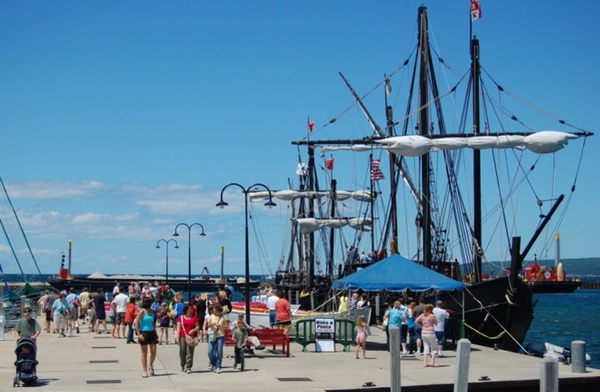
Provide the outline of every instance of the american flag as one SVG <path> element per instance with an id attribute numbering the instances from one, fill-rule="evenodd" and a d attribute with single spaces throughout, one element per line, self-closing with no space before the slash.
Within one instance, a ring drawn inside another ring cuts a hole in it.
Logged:
<path id="1" fill-rule="evenodd" d="M 375 181 L 379 181 L 380 180 L 385 179 L 385 177 L 382 172 L 380 168 L 380 160 L 372 160 L 371 165 L 371 180 Z"/>

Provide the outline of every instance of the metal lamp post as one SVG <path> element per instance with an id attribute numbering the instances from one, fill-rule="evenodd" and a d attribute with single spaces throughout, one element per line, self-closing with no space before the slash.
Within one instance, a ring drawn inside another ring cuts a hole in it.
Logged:
<path id="1" fill-rule="evenodd" d="M 173 236 L 178 237 L 179 235 L 177 229 L 181 226 L 185 226 L 188 230 L 188 301 L 192 300 L 191 299 L 191 268 L 191 235 L 192 227 L 196 226 L 201 227 L 202 231 L 199 235 L 204 238 L 206 235 L 204 231 L 204 227 L 199 223 L 188 224 L 186 223 L 179 223 L 175 228 Z"/>
<path id="2" fill-rule="evenodd" d="M 166 267 L 165 284 L 169 285 L 169 273 L 168 264 L 169 260 L 168 256 L 169 252 L 169 244 L 170 242 L 174 242 L 175 244 L 174 248 L 177 249 L 179 248 L 176 240 L 174 239 L 165 240 L 167 239 L 161 239 L 159 240 L 158 240 L 156 245 L 156 249 L 160 249 L 160 243 L 163 242 L 165 243 L 166 255 L 165 257 L 166 261 Z"/>
<path id="3" fill-rule="evenodd" d="M 246 323 L 250 325 L 250 280 L 249 245 L 248 215 L 248 195 L 251 189 L 257 187 L 262 187 L 269 192 L 269 200 L 264 205 L 271 208 L 277 205 L 272 200 L 271 190 L 265 185 L 260 183 L 256 183 L 246 188 L 238 183 L 230 183 L 224 187 L 221 191 L 219 203 L 216 204 L 217 207 L 223 208 L 228 205 L 223 199 L 223 194 L 226 189 L 231 186 L 236 186 L 240 188 L 244 194 L 245 208 L 245 299 Z"/>

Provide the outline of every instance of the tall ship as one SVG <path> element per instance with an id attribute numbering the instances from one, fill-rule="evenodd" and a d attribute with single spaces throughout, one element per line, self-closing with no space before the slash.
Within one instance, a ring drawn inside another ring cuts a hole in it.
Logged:
<path id="1" fill-rule="evenodd" d="M 528 124 L 530 117 L 519 119 L 513 105 L 527 102 L 495 81 L 482 66 L 480 42 L 470 29 L 470 66 L 467 72 L 456 72 L 430 44 L 427 7 L 419 7 L 416 45 L 409 50 L 410 57 L 366 94 L 359 95 L 344 75 L 339 73 L 353 97 L 355 108 L 367 118 L 368 133 L 359 138 L 317 139 L 324 131 L 340 125 L 340 120 L 350 109 L 320 126 L 309 119 L 307 136 L 291 143 L 298 147 L 298 184 L 289 183 L 289 189 L 274 192 L 274 197 L 290 202 L 290 241 L 274 278 L 277 285 L 304 295 L 320 296 L 318 303 L 336 296 L 330 284 L 335 280 L 396 254 L 464 283 L 465 292 L 428 292 L 429 300 L 441 299 L 472 343 L 513 351 L 519 351 L 535 314 L 531 287 L 519 276 L 533 246 L 547 247 L 551 240 L 548 224 L 557 211 L 564 213 L 571 199 L 553 189 L 543 190 L 550 181 L 535 179 L 537 175 L 555 176 L 560 163 L 572 163 L 572 157 L 560 162 L 562 149 L 569 144 L 580 146 L 579 163 L 583 153 L 584 139 L 594 134 L 552 115 L 546 121 L 563 130 L 537 131 L 539 124 Z M 365 104 L 365 97 L 381 90 L 385 106 L 385 126 L 380 126 Z M 364 167 L 361 186 L 350 189 L 340 186 L 340 178 L 361 172 L 359 167 Z M 438 80 L 437 69 L 451 70 L 456 80 L 443 91 Z M 395 114 L 396 91 L 403 91 L 406 102 L 400 117 Z M 488 253 L 499 253 L 508 266 L 498 269 L 489 261 Z M 449 125 L 445 114 L 449 105 L 454 121 Z M 578 167 L 567 173 L 576 179 Z M 305 148 L 308 156 L 305 162 L 301 155 Z M 566 188 L 574 192 L 574 182 Z M 351 164 L 337 164 L 345 159 Z M 491 87 L 499 97 L 491 94 Z"/>

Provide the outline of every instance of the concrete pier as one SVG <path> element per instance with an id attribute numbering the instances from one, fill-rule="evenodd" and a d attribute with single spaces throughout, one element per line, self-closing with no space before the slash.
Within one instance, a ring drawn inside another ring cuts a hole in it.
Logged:
<path id="1" fill-rule="evenodd" d="M 355 351 L 344 352 L 340 344 L 333 353 L 316 353 L 312 344 L 308 352 L 303 352 L 300 345 L 292 343 L 290 359 L 268 349 L 246 358 L 246 371 L 233 370 L 233 347 L 226 347 L 222 374 L 207 371 L 208 362 L 205 342 L 196 348 L 194 364 L 191 374 L 181 373 L 178 352 L 170 333 L 171 344 L 158 346 L 158 356 L 154 366 L 156 373 L 154 377 L 143 378 L 140 360 L 140 347 L 136 344 L 126 344 L 124 339 L 113 339 L 110 335 L 89 333 L 87 325 L 82 325 L 80 334 L 60 339 L 56 334 L 42 333 L 38 342 L 38 375 L 42 391 L 98 391 L 117 390 L 121 391 L 154 390 L 186 391 L 193 390 L 293 391 L 390 391 L 390 355 L 385 344 L 385 332 L 376 327 L 371 327 L 372 334 L 367 340 L 367 359 L 355 359 Z M 541 359 L 472 345 L 470 355 L 470 366 L 468 374 L 469 391 L 539 391 Z M 452 391 L 457 372 L 457 353 L 446 349 L 443 357 L 436 360 L 439 368 L 424 368 L 422 356 L 406 355 L 400 359 L 402 391 Z M 558 364 L 560 391 L 583 390 L 600 390 L 600 370 L 588 368 L 585 374 L 572 373 L 570 366 Z M 0 391 L 13 391 L 15 337 L 11 331 L 7 331 L 4 342 L 0 342 Z"/>

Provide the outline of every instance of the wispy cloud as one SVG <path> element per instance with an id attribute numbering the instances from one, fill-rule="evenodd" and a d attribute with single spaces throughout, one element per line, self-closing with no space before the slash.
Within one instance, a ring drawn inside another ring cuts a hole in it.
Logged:
<path id="1" fill-rule="evenodd" d="M 69 182 L 71 181 L 32 181 L 30 182 L 5 184 L 10 197 L 14 199 L 67 199 L 88 197 L 108 187 L 101 182 L 97 181 Z"/>

